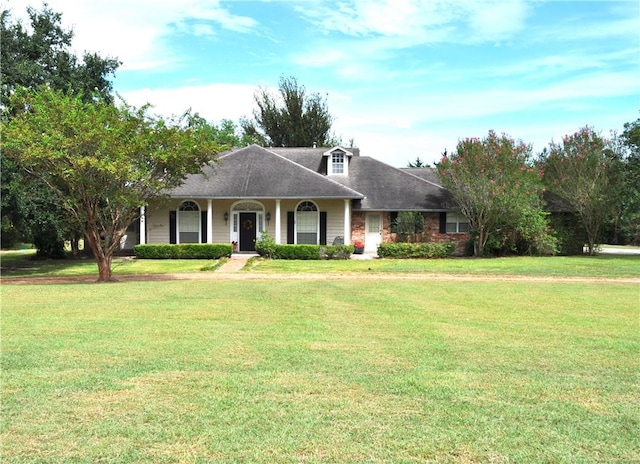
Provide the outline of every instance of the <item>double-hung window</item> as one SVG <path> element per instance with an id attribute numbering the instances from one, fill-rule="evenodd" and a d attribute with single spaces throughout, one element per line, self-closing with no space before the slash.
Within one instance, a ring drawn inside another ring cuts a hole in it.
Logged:
<path id="1" fill-rule="evenodd" d="M 332 153 L 331 158 L 331 174 L 345 174 L 345 153 L 338 151 Z"/>
<path id="2" fill-rule="evenodd" d="M 456 213 L 448 212 L 446 220 L 446 233 L 469 233 L 469 222 L 467 218 L 460 213 Z"/>
<path id="3" fill-rule="evenodd" d="M 297 206 L 296 213 L 296 224 L 297 244 L 319 244 L 319 213 L 316 204 L 310 201 L 304 201 Z"/>
<path id="4" fill-rule="evenodd" d="M 179 243 L 200 243 L 201 239 L 200 235 L 201 227 L 200 223 L 201 217 L 200 210 L 198 204 L 192 201 L 184 201 L 181 205 L 178 211 L 178 235 Z"/>

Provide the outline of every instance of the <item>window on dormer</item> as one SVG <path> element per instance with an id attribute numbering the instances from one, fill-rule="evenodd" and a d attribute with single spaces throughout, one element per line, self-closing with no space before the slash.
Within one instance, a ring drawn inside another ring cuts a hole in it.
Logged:
<path id="1" fill-rule="evenodd" d="M 331 167 L 330 174 L 346 174 L 345 163 L 345 153 L 343 152 L 337 151 L 332 153 L 331 158 Z"/>

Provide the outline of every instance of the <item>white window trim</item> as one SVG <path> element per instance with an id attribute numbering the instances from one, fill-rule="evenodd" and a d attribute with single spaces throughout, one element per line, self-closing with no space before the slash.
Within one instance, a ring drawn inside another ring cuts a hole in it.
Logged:
<path id="1" fill-rule="evenodd" d="M 320 244 L 320 209 L 318 205 L 315 201 L 309 200 L 304 200 L 299 202 L 296 206 L 295 210 L 294 227 L 294 244 L 298 244 L 298 209 L 302 203 L 311 203 L 315 206 L 316 210 L 315 209 L 316 217 L 316 245 Z"/>
<path id="2" fill-rule="evenodd" d="M 194 203 L 198 208 L 198 243 L 202 243 L 202 235 L 201 212 L 201 208 L 198 202 L 194 200 L 183 200 L 180 204 L 176 212 L 176 243 L 179 244 L 181 243 L 180 238 L 180 218 L 182 206 L 186 203 Z"/>
<path id="3" fill-rule="evenodd" d="M 447 212 L 446 225 L 446 233 L 450 234 L 469 233 L 469 220 L 461 213 L 451 212 Z M 460 231 L 460 224 L 466 224 L 467 231 Z M 449 231 L 449 224 L 455 224 L 455 231 Z"/>
<path id="4" fill-rule="evenodd" d="M 329 164 L 330 175 L 337 175 L 344 176 L 348 175 L 348 166 L 349 164 L 347 158 L 346 153 L 340 150 L 336 150 L 331 153 Z M 341 157 L 341 162 L 337 162 L 333 159 L 338 155 L 342 156 Z M 335 172 L 337 166 L 341 166 L 343 172 Z"/>
<path id="5" fill-rule="evenodd" d="M 353 155 L 354 154 L 341 147 L 337 146 L 333 148 L 324 152 L 323 156 L 327 157 L 327 176 L 348 176 L 350 160 Z M 333 154 L 337 153 L 343 154 L 343 173 L 333 173 Z"/>

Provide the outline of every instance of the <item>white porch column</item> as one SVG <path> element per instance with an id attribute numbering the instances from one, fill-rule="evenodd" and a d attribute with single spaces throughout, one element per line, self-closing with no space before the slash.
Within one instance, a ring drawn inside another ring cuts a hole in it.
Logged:
<path id="1" fill-rule="evenodd" d="M 208 200 L 207 201 L 207 232 L 206 243 L 213 243 L 213 217 L 212 200 L 210 199 Z"/>
<path id="2" fill-rule="evenodd" d="M 281 200 L 277 199 L 276 198 L 275 221 L 275 243 L 277 244 L 281 244 Z"/>
<path id="3" fill-rule="evenodd" d="M 351 237 L 351 219 L 350 208 L 351 200 L 345 199 L 344 202 L 344 244 L 349 246 Z"/>
<path id="4" fill-rule="evenodd" d="M 139 226 L 139 244 L 146 244 L 146 226 L 145 207 L 141 205 L 140 209 Z"/>

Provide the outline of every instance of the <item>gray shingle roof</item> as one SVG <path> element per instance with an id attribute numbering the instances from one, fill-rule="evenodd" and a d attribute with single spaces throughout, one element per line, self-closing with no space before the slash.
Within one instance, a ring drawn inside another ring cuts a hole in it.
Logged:
<path id="1" fill-rule="evenodd" d="M 266 198 L 327 198 L 360 199 L 363 194 L 330 178 L 267 149 L 254 145 L 221 155 L 218 163 L 205 168 L 203 174 L 188 176 L 183 185 L 171 191 L 170 196 L 178 198 L 211 198 L 215 199 Z"/>
<path id="2" fill-rule="evenodd" d="M 219 163 L 206 167 L 203 174 L 189 176 L 182 185 L 171 192 L 171 196 L 178 198 L 240 199 L 245 198 L 337 198 L 357 200 L 354 204 L 354 209 L 362 210 L 391 211 L 416 210 L 421 211 L 444 211 L 451 208 L 451 195 L 442 187 L 432 169 L 426 168 L 398 169 L 370 157 L 360 156 L 358 149 L 348 149 L 355 155 L 349 159 L 348 176 L 326 176 L 326 157 L 322 157 L 328 148 L 263 148 L 256 145 L 251 146 L 223 154 L 219 158 Z"/>
<path id="3" fill-rule="evenodd" d="M 404 172 L 417 176 L 427 181 L 431 182 L 440 186 L 442 185 L 434 169 L 429 167 L 422 168 L 399 168 Z"/>
<path id="4" fill-rule="evenodd" d="M 344 185 L 364 194 L 365 198 L 354 208 L 365 210 L 384 210 L 395 211 L 410 210 L 433 211 L 444 211 L 451 202 L 451 197 L 447 190 L 442 187 L 434 173 L 431 169 L 404 170 L 393 167 L 370 157 L 359 156 L 359 149 L 349 149 L 354 155 L 349 161 L 348 176 L 328 176 Z M 327 148 L 273 148 L 272 150 L 293 161 L 323 174 L 326 173 L 326 160 L 322 160 Z"/>
<path id="5" fill-rule="evenodd" d="M 269 149 L 297 163 L 322 174 L 326 174 L 326 159 L 323 160 L 323 155 L 329 148 L 304 148 L 306 147 L 299 148 L 285 147 L 283 148 L 271 148 Z M 360 152 L 359 148 L 348 148 L 350 149 L 345 149 L 353 154 L 354 158 L 359 156 Z"/>
<path id="6" fill-rule="evenodd" d="M 344 179 L 344 184 L 365 194 L 365 198 L 361 203 L 361 209 L 368 210 L 379 210 L 400 211 L 404 210 L 443 211 L 447 209 L 445 205 L 450 201 L 450 195 L 442 186 L 388 165 L 373 158 L 360 156 L 352 159 L 349 168 L 349 177 Z"/>

